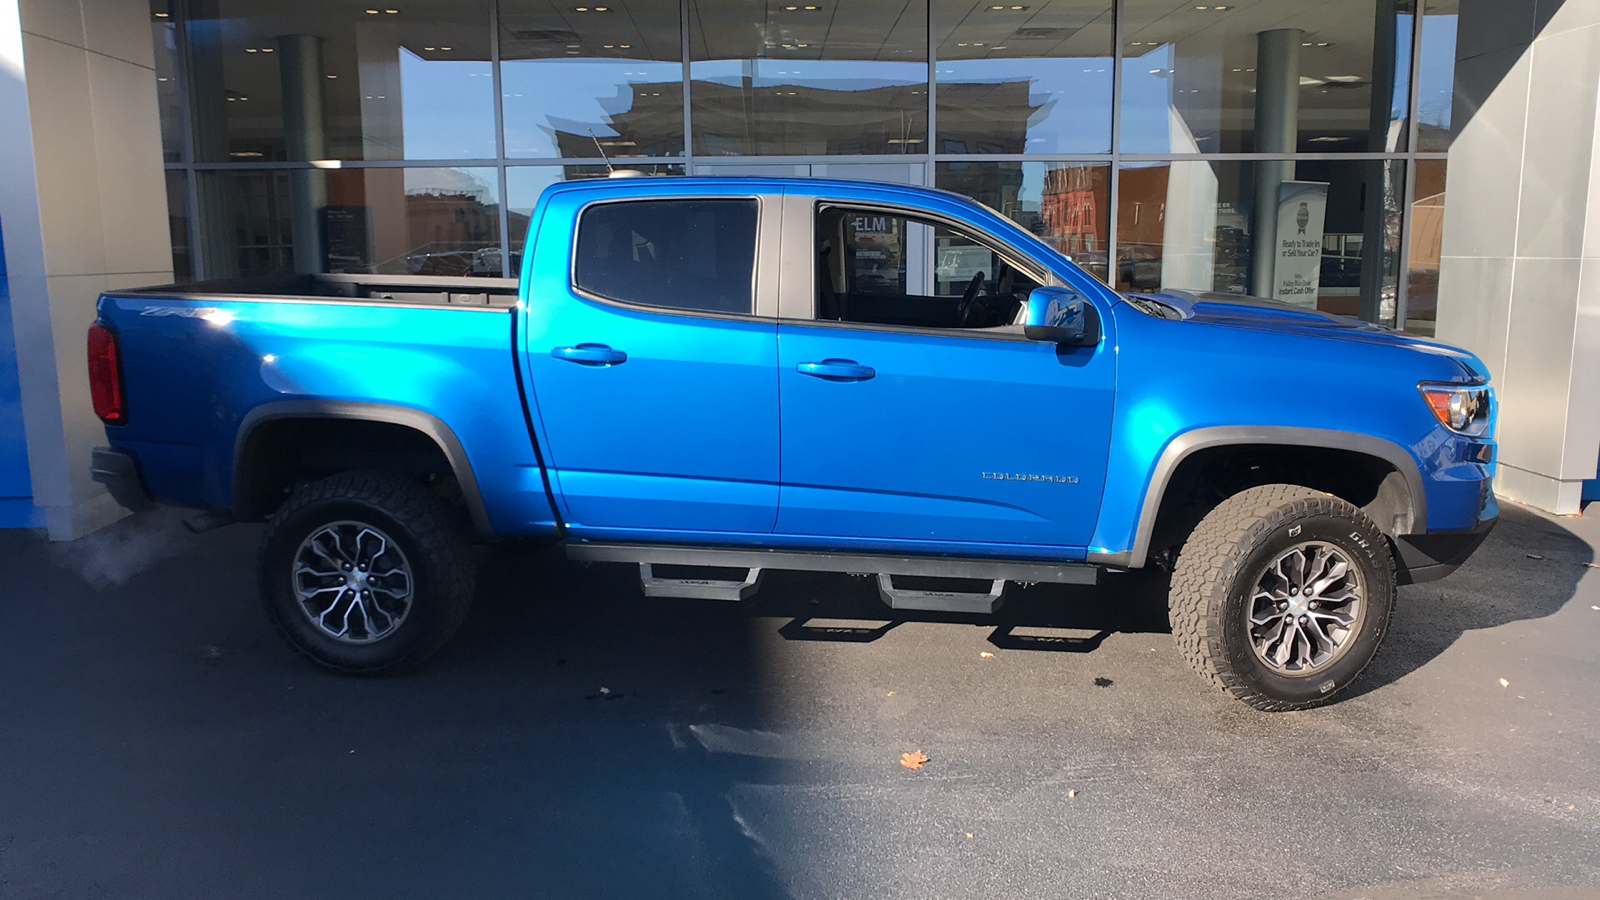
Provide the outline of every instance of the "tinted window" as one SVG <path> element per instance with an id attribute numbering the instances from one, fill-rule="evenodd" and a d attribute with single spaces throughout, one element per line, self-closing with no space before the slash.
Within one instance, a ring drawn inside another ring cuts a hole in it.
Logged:
<path id="1" fill-rule="evenodd" d="M 750 314 L 752 310 L 752 288 L 758 204 L 753 200 L 673 200 L 669 201 L 635 201 L 597 205 L 584 212 L 579 223 L 575 270 L 575 286 L 602 297 L 629 303 L 694 310 Z"/>

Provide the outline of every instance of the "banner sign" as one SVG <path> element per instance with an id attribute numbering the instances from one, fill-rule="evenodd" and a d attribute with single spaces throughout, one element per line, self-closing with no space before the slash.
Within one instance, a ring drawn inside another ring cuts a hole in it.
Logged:
<path id="1" fill-rule="evenodd" d="M 1328 184 L 1313 182 L 1285 182 L 1279 186 L 1279 204 L 1277 220 L 1277 258 L 1275 262 L 1272 298 L 1285 302 L 1315 309 L 1318 300 Z"/>

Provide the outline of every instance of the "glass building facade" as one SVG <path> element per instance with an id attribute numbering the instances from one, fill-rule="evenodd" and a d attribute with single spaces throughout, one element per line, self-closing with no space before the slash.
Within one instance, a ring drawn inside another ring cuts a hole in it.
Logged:
<path id="1" fill-rule="evenodd" d="M 298 271 L 513 276 L 540 190 L 558 180 L 604 176 L 604 160 L 656 174 L 815 175 L 926 184 L 964 193 L 1000 210 L 1121 290 L 1179 289 L 1284 296 L 1287 289 L 1306 305 L 1432 333 L 1452 113 L 1457 0 L 1023 0 L 562 0 L 155 0 L 152 8 L 175 265 L 179 278 L 208 279 Z"/>

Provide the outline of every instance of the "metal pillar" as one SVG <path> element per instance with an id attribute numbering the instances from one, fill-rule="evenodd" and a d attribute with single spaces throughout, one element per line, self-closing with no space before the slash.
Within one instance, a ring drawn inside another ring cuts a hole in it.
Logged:
<path id="1" fill-rule="evenodd" d="M 1300 83 L 1300 48 L 1304 33 L 1301 29 L 1287 28 L 1258 33 L 1257 86 L 1254 129 L 1256 140 L 1255 151 L 1261 153 L 1294 153 L 1297 144 Z M 1295 163 L 1291 160 L 1265 160 L 1256 162 L 1251 235 L 1251 292 L 1264 298 L 1272 295 L 1276 255 L 1279 186 L 1295 177 Z"/>
<path id="2" fill-rule="evenodd" d="M 189 162 L 215 163 L 229 161 L 226 95 L 223 57 L 227 47 L 222 21 L 214 2 L 196 2 L 186 6 L 175 5 L 183 19 L 186 50 L 184 80 L 188 98 L 187 125 L 189 136 Z M 195 176 L 190 185 L 195 226 L 190 232 L 203 235 L 203 240 L 192 241 L 191 254 L 197 279 L 222 279 L 240 275 L 236 231 L 228 225 L 225 176 L 222 172 Z"/>
<path id="3" fill-rule="evenodd" d="M 1389 201 L 1393 191 L 1403 192 L 1403 185 L 1390 183 L 1390 162 L 1372 159 L 1364 164 L 1363 244 L 1361 269 L 1359 317 L 1368 322 L 1385 322 L 1383 294 L 1390 261 L 1398 254 L 1399 230 L 1392 236 L 1395 244 L 1391 245 Z M 1380 0 L 1376 5 L 1368 151 L 1393 152 L 1410 147 L 1400 147 L 1401 123 L 1391 122 L 1391 98 L 1395 92 L 1398 28 L 1396 0 Z M 1398 307 L 1398 288 L 1396 284 L 1395 306 Z M 1395 315 L 1399 310 L 1393 307 L 1388 314 Z"/>
<path id="4" fill-rule="evenodd" d="M 326 155 L 324 100 L 325 71 L 322 38 L 310 35 L 285 35 L 276 38 L 282 90 L 286 149 L 289 160 L 301 161 L 323 159 Z M 319 169 L 297 169 L 289 172 L 291 203 L 291 230 L 295 271 L 303 273 L 315 273 L 323 270 L 321 214 L 327 203 L 326 178 Z"/>

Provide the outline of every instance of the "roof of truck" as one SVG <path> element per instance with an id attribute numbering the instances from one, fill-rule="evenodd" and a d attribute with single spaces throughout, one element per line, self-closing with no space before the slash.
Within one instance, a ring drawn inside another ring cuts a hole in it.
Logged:
<path id="1" fill-rule="evenodd" d="M 803 194 L 891 191 L 935 196 L 973 206 L 982 206 L 970 197 L 943 189 L 892 182 L 832 178 L 751 176 L 656 176 L 640 174 L 624 175 L 629 170 L 619 169 L 617 173 L 607 178 L 586 179 L 556 183 L 545 189 L 547 193 L 586 192 L 590 191 L 626 195 L 648 185 L 647 193 L 655 193 L 666 184 L 683 191 L 711 188 L 726 189 L 730 187 L 747 190 L 777 191 L 794 189 Z"/>

